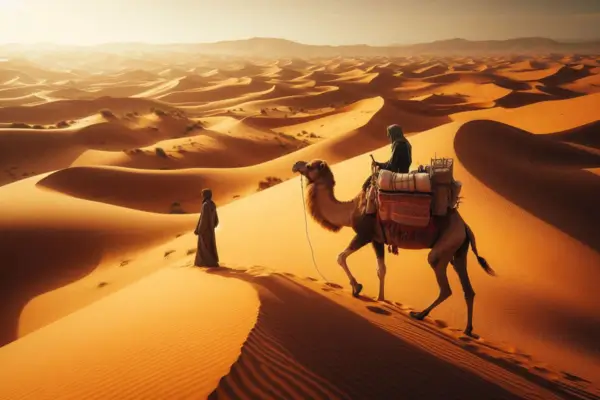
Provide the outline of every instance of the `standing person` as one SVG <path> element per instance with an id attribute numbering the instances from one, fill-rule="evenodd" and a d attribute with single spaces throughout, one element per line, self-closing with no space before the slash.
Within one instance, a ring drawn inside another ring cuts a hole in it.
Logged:
<path id="1" fill-rule="evenodd" d="M 195 259 L 195 266 L 202 267 L 219 267 L 219 260 L 216 243 L 215 229 L 218 225 L 219 221 L 216 206 L 212 199 L 212 191 L 209 189 L 202 189 L 203 200 L 200 218 L 198 223 L 194 232 L 198 237 L 196 258 Z"/>

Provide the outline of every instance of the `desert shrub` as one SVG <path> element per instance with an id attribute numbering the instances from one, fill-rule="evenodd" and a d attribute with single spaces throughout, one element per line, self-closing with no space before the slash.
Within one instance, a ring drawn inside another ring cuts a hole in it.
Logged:
<path id="1" fill-rule="evenodd" d="M 111 111 L 107 109 L 103 109 L 105 110 L 101 110 L 100 113 L 103 117 L 108 119 L 115 118 L 116 118 L 115 114 Z"/>
<path id="2" fill-rule="evenodd" d="M 265 178 L 265 180 L 259 182 L 257 191 L 261 191 L 276 185 L 283 182 L 280 178 L 270 176 Z"/>
<path id="3" fill-rule="evenodd" d="M 175 250 L 168 250 L 164 252 L 164 256 L 165 258 L 169 256 L 171 254 L 175 252 Z"/>
<path id="4" fill-rule="evenodd" d="M 170 209 L 169 213 L 172 214 L 185 214 L 185 212 L 179 202 L 173 202 L 170 207 Z"/>
<path id="5" fill-rule="evenodd" d="M 190 124 L 186 126 L 186 132 L 190 132 L 195 130 L 202 129 L 203 127 L 203 126 L 200 122 L 197 122 Z"/>
<path id="6" fill-rule="evenodd" d="M 159 147 L 158 147 L 154 149 L 157 156 L 164 158 L 168 158 L 168 156 L 165 151 L 165 150 Z"/>
<path id="7" fill-rule="evenodd" d="M 26 123 L 19 122 L 15 122 L 10 125 L 11 128 L 24 129 L 31 128 L 31 125 L 30 125 Z"/>
<path id="8" fill-rule="evenodd" d="M 260 113 L 262 114 L 260 115 L 265 115 L 267 114 L 267 110 L 263 108 L 264 109 L 261 109 Z"/>
<path id="9" fill-rule="evenodd" d="M 57 128 L 65 128 L 70 126 L 69 122 L 64 120 L 59 122 L 56 125 Z"/>
<path id="10" fill-rule="evenodd" d="M 45 127 L 41 125 L 37 124 L 32 126 L 34 127 L 32 128 L 37 129 L 45 129 Z"/>
<path id="11" fill-rule="evenodd" d="M 160 117 L 163 117 L 168 115 L 167 112 L 164 111 L 160 109 L 154 109 L 154 114 Z"/>

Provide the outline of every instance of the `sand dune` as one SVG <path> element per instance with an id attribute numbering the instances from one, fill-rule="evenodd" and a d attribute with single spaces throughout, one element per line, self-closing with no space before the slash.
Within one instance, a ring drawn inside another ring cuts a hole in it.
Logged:
<path id="1" fill-rule="evenodd" d="M 0 375 L 0 398 L 84 398 L 88 397 L 153 398 L 532 398 L 600 399 L 599 305 L 596 286 L 600 256 L 596 199 L 600 197 L 598 119 L 600 65 L 596 56 L 560 54 L 545 56 L 445 56 L 240 59 L 184 52 L 181 48 L 129 56 L 126 45 L 121 52 L 91 49 L 49 57 L 44 67 L 26 55 L 0 64 L 0 203 L 6 211 L 0 218 L 2 265 L 0 269 Z M 456 159 L 455 173 L 463 184 L 461 213 L 476 234 L 479 250 L 499 274 L 495 279 L 483 274 L 469 254 L 470 275 L 476 292 L 475 331 L 483 336 L 477 341 L 461 334 L 466 312 L 458 280 L 452 268 L 448 272 L 454 295 L 421 323 L 408 318 L 408 310 L 425 308 L 438 293 L 425 251 L 403 251 L 397 256 L 388 255 L 387 303 L 373 300 L 378 285 L 373 250 L 363 249 L 349 259 L 350 268 L 364 286 L 364 296 L 355 300 L 348 294 L 347 279 L 335 259 L 353 237 L 349 228 L 337 234 L 324 231 L 308 218 L 308 236 L 315 253 L 315 267 L 307 238 L 300 180 L 290 169 L 296 160 L 326 159 L 336 176 L 336 197 L 347 200 L 356 194 L 370 170 L 370 154 L 380 161 L 390 157 L 386 126 L 401 123 L 413 146 L 413 167 L 427 163 L 435 154 Z M 196 247 L 193 230 L 204 186 L 213 188 L 221 221 L 216 233 L 222 262 L 231 268 L 209 271 L 191 268 Z M 31 354 L 44 355 L 32 363 Z"/>

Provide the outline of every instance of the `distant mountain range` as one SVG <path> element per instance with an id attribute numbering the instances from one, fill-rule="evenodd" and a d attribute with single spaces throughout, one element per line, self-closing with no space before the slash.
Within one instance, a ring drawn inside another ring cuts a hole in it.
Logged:
<path id="1" fill-rule="evenodd" d="M 88 51 L 99 50 L 105 52 L 134 52 L 138 53 L 167 52 L 192 52 L 216 55 L 282 57 L 327 57 L 342 56 L 346 57 L 359 56 L 403 56 L 426 55 L 468 56 L 490 54 L 573 53 L 600 54 L 600 40 L 584 42 L 560 41 L 546 38 L 531 37 L 503 40 L 472 41 L 460 38 L 408 45 L 372 46 L 362 44 L 337 46 L 304 44 L 284 39 L 272 38 L 257 38 L 209 43 L 185 43 L 163 44 L 135 43 L 112 43 L 90 46 L 73 46 L 46 44 L 10 44 L 0 45 L 0 57 L 29 50 L 40 50 L 44 52 L 62 51 L 75 48 Z"/>

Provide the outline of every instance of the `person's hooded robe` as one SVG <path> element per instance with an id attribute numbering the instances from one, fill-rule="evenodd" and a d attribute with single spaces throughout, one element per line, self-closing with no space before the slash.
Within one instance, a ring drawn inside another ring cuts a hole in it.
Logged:
<path id="1" fill-rule="evenodd" d="M 386 162 L 374 162 L 381 169 L 389 170 L 396 173 L 408 173 L 412 162 L 412 146 L 404 136 L 402 129 L 399 125 L 393 125 L 387 126 L 387 135 L 390 139 L 392 143 L 392 151 L 390 159 Z M 371 175 L 365 181 L 363 185 L 363 191 L 366 191 L 371 182 Z"/>
<path id="2" fill-rule="evenodd" d="M 392 143 L 392 153 L 390 158 L 387 162 L 381 163 L 376 163 L 380 169 L 385 169 L 397 173 L 408 173 L 412 162 L 412 146 L 404 136 L 402 129 L 399 125 L 390 125 L 387 129 L 387 135 L 390 139 Z"/>
<path id="3" fill-rule="evenodd" d="M 209 188 L 202 191 L 203 197 L 203 201 L 200 218 L 194 233 L 198 236 L 197 251 L 195 261 L 195 266 L 215 267 L 219 267 L 219 260 L 216 243 L 215 229 L 219 222 L 215 204 L 212 200 L 212 192 Z"/>

